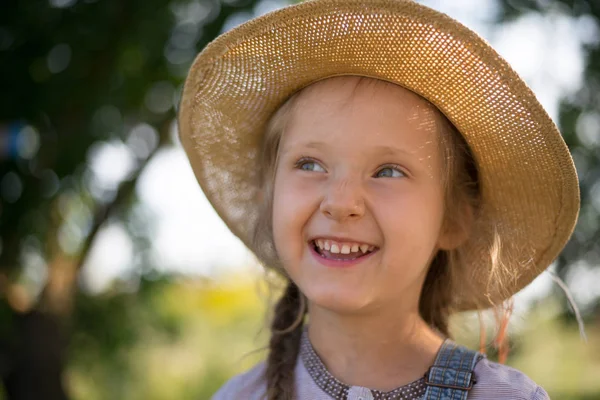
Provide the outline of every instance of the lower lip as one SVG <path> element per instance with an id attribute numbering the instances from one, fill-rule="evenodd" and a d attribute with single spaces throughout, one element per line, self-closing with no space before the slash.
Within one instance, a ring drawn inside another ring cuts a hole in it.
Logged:
<path id="1" fill-rule="evenodd" d="M 378 249 L 370 253 L 355 259 L 347 260 L 338 260 L 325 258 L 320 255 L 314 248 L 312 244 L 308 243 L 308 246 L 313 257 L 320 263 L 324 265 L 329 267 L 346 268 L 354 266 L 367 260 L 371 258 L 375 254 L 380 250 Z"/>

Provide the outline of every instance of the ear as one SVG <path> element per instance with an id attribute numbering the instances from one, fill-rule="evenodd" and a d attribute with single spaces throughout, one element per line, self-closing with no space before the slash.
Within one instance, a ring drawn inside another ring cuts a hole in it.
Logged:
<path id="1" fill-rule="evenodd" d="M 440 250 L 454 250 L 467 241 L 471 233 L 474 220 L 474 211 L 472 206 L 464 202 L 459 213 L 453 218 L 446 218 L 441 230 L 437 245 Z"/>

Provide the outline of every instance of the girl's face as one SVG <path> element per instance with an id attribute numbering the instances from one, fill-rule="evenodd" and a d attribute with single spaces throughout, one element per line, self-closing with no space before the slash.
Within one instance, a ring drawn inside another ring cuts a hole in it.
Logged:
<path id="1" fill-rule="evenodd" d="M 429 263 L 438 249 L 445 248 L 448 240 L 442 232 L 444 197 L 441 169 L 442 162 L 436 113 L 431 105 L 413 93 L 398 86 L 373 80 L 361 81 L 354 77 L 338 77 L 319 82 L 304 90 L 297 99 L 281 141 L 273 195 L 273 232 L 276 249 L 287 273 L 313 304 L 333 311 L 345 313 L 367 312 L 390 304 L 411 311 L 417 310 L 419 296 Z"/>

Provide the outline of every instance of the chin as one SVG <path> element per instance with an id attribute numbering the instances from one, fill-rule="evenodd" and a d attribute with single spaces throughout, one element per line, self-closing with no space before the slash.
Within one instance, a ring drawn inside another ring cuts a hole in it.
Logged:
<path id="1" fill-rule="evenodd" d="M 314 286 L 303 291 L 309 302 L 318 307 L 339 314 L 359 314 L 370 308 L 373 304 L 373 299 L 369 297 L 365 294 L 361 294 L 359 290 L 349 290 L 347 287 L 342 290 L 335 290 L 331 288 L 323 288 Z"/>

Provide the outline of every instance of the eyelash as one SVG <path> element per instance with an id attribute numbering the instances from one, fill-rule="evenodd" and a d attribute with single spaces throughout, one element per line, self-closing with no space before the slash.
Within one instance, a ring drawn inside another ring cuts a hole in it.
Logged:
<path id="1" fill-rule="evenodd" d="M 391 169 L 396 171 L 403 175 L 404 178 L 405 176 L 406 178 L 407 174 L 399 165 L 395 164 L 385 164 L 378 168 L 374 175 L 376 176 L 378 174 L 383 170 L 387 169 Z"/>
<path id="2" fill-rule="evenodd" d="M 407 174 L 399 165 L 395 164 L 384 164 L 377 169 L 374 175 L 375 178 L 382 170 L 389 169 L 395 170 L 401 174 L 406 178 Z M 324 170 L 324 169 L 320 162 L 310 157 L 301 157 L 295 164 L 295 168 L 302 170 L 302 166 L 309 163 L 314 163 L 320 166 Z M 305 171 L 313 172 L 309 170 L 305 170 Z"/>
<path id="3" fill-rule="evenodd" d="M 320 162 L 310 157 L 308 157 L 302 156 L 295 164 L 295 168 L 298 169 L 302 170 L 302 166 L 309 163 L 314 163 L 318 165 L 323 169 L 324 169 Z"/>

